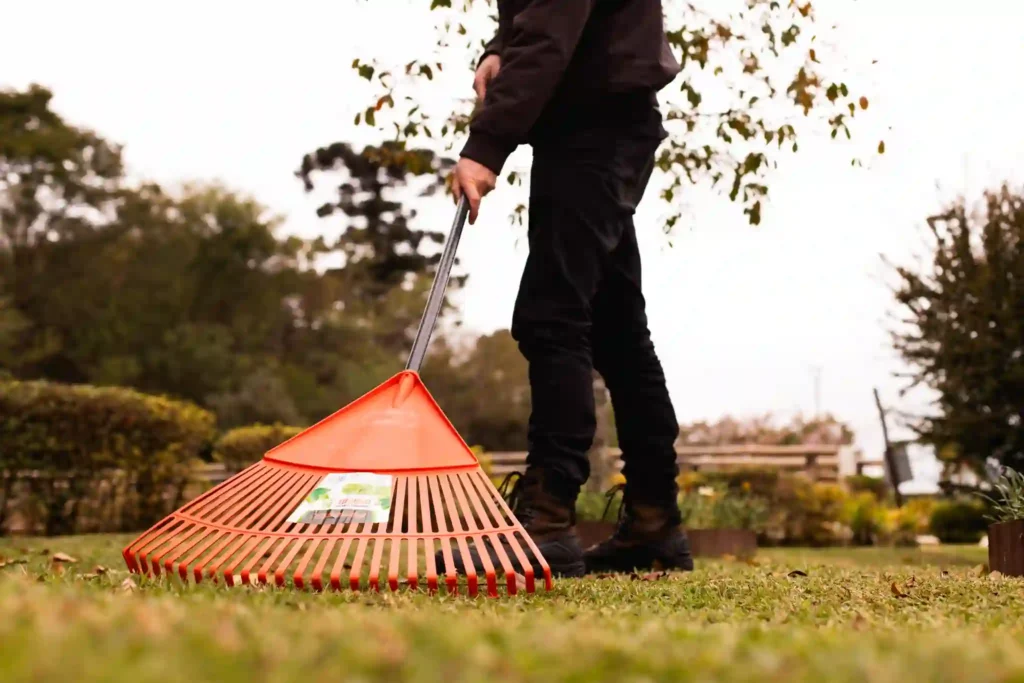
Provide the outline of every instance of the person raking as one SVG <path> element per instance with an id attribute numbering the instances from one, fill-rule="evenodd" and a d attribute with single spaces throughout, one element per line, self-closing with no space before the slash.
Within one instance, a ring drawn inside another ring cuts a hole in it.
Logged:
<path id="1" fill-rule="evenodd" d="M 474 83 L 478 101 L 469 136 L 450 180 L 456 200 L 465 195 L 470 207 L 470 223 L 476 223 L 483 197 L 492 190 L 508 156 L 522 143 L 533 146 L 528 228 L 529 253 L 514 309 L 511 331 L 528 363 L 533 407 L 528 426 L 529 451 L 526 470 L 508 497 L 511 507 L 557 576 L 579 576 L 588 571 L 625 571 L 655 567 L 690 571 L 693 565 L 677 502 L 677 467 L 674 447 L 678 426 L 660 362 L 651 340 L 641 286 L 641 265 L 633 216 L 654 168 L 656 150 L 666 135 L 655 95 L 676 77 L 680 68 L 666 40 L 661 0 L 498 0 L 499 27 L 478 65 Z M 598 370 L 611 395 L 626 482 L 619 526 L 608 540 L 583 552 L 575 532 L 575 499 L 589 475 L 588 453 L 596 431 L 593 375 Z"/>

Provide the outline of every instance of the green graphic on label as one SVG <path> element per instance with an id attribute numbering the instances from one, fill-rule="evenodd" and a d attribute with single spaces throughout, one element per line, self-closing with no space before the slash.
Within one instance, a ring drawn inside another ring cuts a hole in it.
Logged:
<path id="1" fill-rule="evenodd" d="M 369 473 L 333 473 L 324 477 L 299 505 L 288 519 L 290 523 L 321 524 L 356 522 L 387 523 L 390 514 L 392 487 L 392 476 Z"/>

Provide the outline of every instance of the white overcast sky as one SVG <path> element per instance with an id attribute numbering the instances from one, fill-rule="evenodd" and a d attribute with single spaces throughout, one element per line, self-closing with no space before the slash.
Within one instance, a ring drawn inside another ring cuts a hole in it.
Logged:
<path id="1" fill-rule="evenodd" d="M 822 368 L 821 406 L 852 425 L 865 452 L 880 455 L 881 437 L 871 391 L 876 386 L 901 408 L 921 407 L 898 397 L 900 364 L 888 347 L 885 316 L 892 308 L 880 254 L 903 260 L 922 249 L 922 218 L 957 193 L 974 197 L 988 185 L 1024 179 L 1024 89 L 1018 88 L 1024 56 L 1024 4 L 1008 0 L 817 0 L 819 21 L 839 24 L 835 39 L 853 65 L 878 64 L 853 75 L 871 97 L 871 130 L 883 130 L 888 151 L 864 169 L 850 169 L 849 154 L 823 140 L 809 141 L 774 174 L 764 224 L 751 229 L 736 206 L 697 194 L 688 207 L 690 219 L 669 244 L 658 227 L 659 202 L 647 201 L 638 214 L 651 325 L 680 420 L 814 411 L 813 366 Z M 352 117 L 363 102 L 349 65 L 354 57 L 374 54 L 413 59 L 433 46 L 426 0 L 248 2 L 94 0 L 90 2 L 0 0 L 0 88 L 41 83 L 55 90 L 55 108 L 71 120 L 125 144 L 131 174 L 170 183 L 188 179 L 217 180 L 252 195 L 287 218 L 287 229 L 308 236 L 323 229 L 292 173 L 303 153 L 329 141 L 354 139 Z M 471 279 L 462 299 L 465 327 L 482 332 L 507 327 L 526 250 L 520 235 L 504 221 L 513 196 L 507 188 L 488 199 L 483 220 L 465 236 L 460 258 Z M 422 207 L 422 218 L 448 229 L 450 207 L 437 203 Z M 914 463 L 922 480 L 935 477 L 925 463 Z M 470 82 L 463 91 L 438 92 L 438 98 L 466 97 Z"/>

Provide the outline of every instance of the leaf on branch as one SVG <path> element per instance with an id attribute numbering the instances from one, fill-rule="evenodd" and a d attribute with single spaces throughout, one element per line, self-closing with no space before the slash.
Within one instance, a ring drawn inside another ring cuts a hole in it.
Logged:
<path id="1" fill-rule="evenodd" d="M 363 78 L 367 80 L 372 80 L 373 76 L 375 72 L 375 68 L 371 65 L 365 64 L 361 64 L 357 66 L 358 75 Z"/>

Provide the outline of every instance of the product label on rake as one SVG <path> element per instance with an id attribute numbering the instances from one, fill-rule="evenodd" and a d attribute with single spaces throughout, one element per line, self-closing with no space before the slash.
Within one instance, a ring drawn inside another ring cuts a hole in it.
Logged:
<path id="1" fill-rule="evenodd" d="M 342 522 L 358 522 L 385 523 L 389 520 L 392 491 L 392 476 L 369 473 L 333 473 L 324 477 L 299 505 L 288 519 L 290 523 L 323 524 Z"/>

